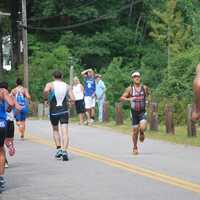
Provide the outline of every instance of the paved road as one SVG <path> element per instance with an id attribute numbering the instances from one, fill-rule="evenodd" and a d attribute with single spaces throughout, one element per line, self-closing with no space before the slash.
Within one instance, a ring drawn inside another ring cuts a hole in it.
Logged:
<path id="1" fill-rule="evenodd" d="M 175 200 L 179 199 L 186 200 L 200 200 L 200 174 L 199 170 L 200 162 L 200 148 L 173 144 L 146 139 L 144 145 L 140 145 L 141 154 L 137 156 L 131 155 L 131 143 L 130 136 L 113 132 L 105 129 L 100 129 L 72 124 L 69 126 L 70 134 L 70 162 L 65 162 L 54 160 L 55 149 L 51 139 L 52 138 L 50 128 L 48 121 L 29 120 L 28 125 L 29 140 L 21 141 L 16 138 L 17 153 L 15 157 L 9 159 L 10 163 L 10 167 L 6 172 L 7 183 L 8 187 L 6 191 L 0 195 L 0 200 L 66 200 L 109 200 L 113 199 L 118 200 L 131 200 L 135 199 L 146 200 Z"/>

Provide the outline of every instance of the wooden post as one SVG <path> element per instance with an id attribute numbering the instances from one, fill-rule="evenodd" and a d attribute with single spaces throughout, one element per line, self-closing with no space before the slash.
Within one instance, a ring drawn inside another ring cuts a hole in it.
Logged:
<path id="1" fill-rule="evenodd" d="M 49 113 L 49 105 L 47 106 L 44 105 L 44 117 L 48 117 Z"/>
<path id="2" fill-rule="evenodd" d="M 157 131 L 158 131 L 158 115 L 157 110 L 158 112 L 158 106 L 156 102 L 152 102 L 150 105 L 150 130 Z"/>
<path id="3" fill-rule="evenodd" d="M 38 106 L 38 117 L 41 118 L 44 116 L 44 104 L 43 103 L 39 103 Z"/>
<path id="4" fill-rule="evenodd" d="M 123 118 L 122 107 L 122 103 L 115 103 L 115 120 L 117 125 L 119 125 L 123 124 Z"/>
<path id="5" fill-rule="evenodd" d="M 196 132 L 196 128 L 195 121 L 194 123 L 191 119 L 192 109 L 192 105 L 190 104 L 188 104 L 187 111 L 187 131 L 188 137 L 192 137 L 197 136 Z"/>
<path id="6" fill-rule="evenodd" d="M 109 122 L 109 102 L 107 101 L 105 101 L 103 107 L 103 122 Z"/>
<path id="7" fill-rule="evenodd" d="M 38 114 L 38 103 L 36 102 L 31 102 L 29 106 L 30 114 L 31 116 L 35 116 L 35 118 Z"/>
<path id="8" fill-rule="evenodd" d="M 165 119 L 166 133 L 168 134 L 172 133 L 170 134 L 175 134 L 175 131 L 173 119 L 173 109 L 171 105 L 167 104 L 165 106 Z"/>

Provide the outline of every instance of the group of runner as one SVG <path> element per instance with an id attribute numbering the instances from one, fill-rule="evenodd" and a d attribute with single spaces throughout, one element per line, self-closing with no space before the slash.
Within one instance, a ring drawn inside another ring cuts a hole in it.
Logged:
<path id="1" fill-rule="evenodd" d="M 75 77 L 73 81 L 73 86 L 71 87 L 62 80 L 63 77 L 61 71 L 55 71 L 53 74 L 53 81 L 46 84 L 44 91 L 44 95 L 45 105 L 49 104 L 49 118 L 52 126 L 53 132 L 53 136 L 57 151 L 55 157 L 64 161 L 68 161 L 68 155 L 67 151 L 69 143 L 68 127 L 69 115 L 68 110 L 69 104 L 75 103 L 77 113 L 79 114 L 80 120 L 80 125 L 84 124 L 84 113 L 87 117 L 86 124 L 90 125 L 94 122 L 95 106 L 95 99 L 104 100 L 105 98 L 105 85 L 101 82 L 101 96 L 100 95 L 100 88 L 97 93 L 96 90 L 100 81 L 100 75 L 94 75 L 94 71 L 91 69 L 87 69 L 80 74 L 83 75 L 85 83 L 83 87 L 78 78 L 79 77 Z M 101 105 L 101 111 L 99 114 L 99 120 L 102 121 L 103 109 Z M 58 126 L 60 122 L 60 127 Z"/>
<path id="2" fill-rule="evenodd" d="M 8 87 L 8 83 L 6 82 L 1 82 L 0 85 L 0 192 L 5 188 L 5 184 L 4 175 L 5 167 L 8 167 L 8 162 L 6 158 L 6 155 L 5 146 L 7 147 L 9 155 L 12 156 L 15 154 L 15 149 L 13 141 L 14 139 L 14 120 L 16 120 L 16 123 L 18 127 L 20 135 L 20 138 L 23 139 L 24 138 L 25 128 L 25 121 L 27 116 L 28 110 L 28 101 L 30 98 L 30 96 L 27 89 L 22 86 L 22 82 L 19 78 L 16 81 L 16 86 L 9 94 Z"/>
<path id="3" fill-rule="evenodd" d="M 91 124 L 94 119 L 95 100 L 101 97 L 105 101 L 105 85 L 100 81 L 102 76 L 98 75 L 95 76 L 93 69 L 86 69 L 81 74 L 84 78 L 84 88 L 77 77 L 74 78 L 74 82 L 72 87 L 62 80 L 63 76 L 60 71 L 55 71 L 53 74 L 53 81 L 46 84 L 43 92 L 45 103 L 45 105 L 49 104 L 49 117 L 53 131 L 53 136 L 56 147 L 56 152 L 55 157 L 64 161 L 68 161 L 68 151 L 69 139 L 68 128 L 69 114 L 68 110 L 69 104 L 75 103 L 78 115 L 86 112 L 87 118 L 87 124 Z M 0 192 L 5 188 L 4 171 L 6 162 L 5 149 L 5 145 L 8 149 L 9 156 L 15 155 L 15 150 L 13 142 L 14 136 L 14 120 L 16 120 L 21 140 L 24 138 L 25 128 L 25 122 L 28 111 L 28 102 L 31 98 L 27 89 L 22 86 L 22 80 L 17 79 L 15 88 L 9 93 L 8 89 L 8 85 L 5 81 L 0 83 Z M 136 155 L 139 153 L 138 148 L 138 137 L 141 143 L 145 138 L 145 131 L 147 123 L 146 114 L 146 101 L 149 91 L 147 87 L 141 83 L 141 77 L 139 72 L 136 71 L 131 74 L 132 82 L 128 88 L 124 92 L 120 98 L 121 102 L 129 101 L 131 106 L 132 132 L 132 140 L 133 146 L 132 153 Z M 197 121 L 200 117 L 199 101 L 200 102 L 199 94 L 200 88 L 200 65 L 197 66 L 197 75 L 194 81 L 194 93 L 196 97 L 196 106 L 193 111 L 192 116 Z M 83 124 L 83 115 L 80 115 L 80 124 Z M 97 85 L 100 80 L 99 90 L 97 93 Z M 100 122 L 102 119 L 100 116 L 99 118 Z"/>
<path id="4" fill-rule="evenodd" d="M 86 110 L 87 119 L 87 123 L 90 124 L 94 121 L 94 114 L 96 95 L 96 85 L 94 71 L 91 69 L 87 69 L 80 74 L 83 75 L 85 79 L 84 88 L 77 77 L 74 78 L 74 83 L 72 88 L 62 80 L 62 73 L 56 70 L 53 74 L 54 81 L 46 84 L 44 91 L 45 104 L 49 103 L 50 110 L 49 114 L 51 123 L 53 130 L 53 136 L 57 150 L 55 157 L 64 161 L 69 160 L 67 151 L 69 142 L 68 125 L 69 114 L 68 111 L 68 103 L 75 103 L 77 111 L 80 117 L 80 124 L 83 124 L 83 114 Z M 146 98 L 148 95 L 148 88 L 141 84 L 140 72 L 135 72 L 131 75 L 133 83 L 128 87 L 120 98 L 121 101 L 131 101 L 132 130 L 133 154 L 138 154 L 138 135 L 141 142 L 143 142 L 145 138 L 144 132 L 146 128 Z M 104 89 L 101 95 L 105 93 L 105 85 L 103 84 Z M 61 131 L 59 131 L 59 121 L 60 125 Z M 96 78 L 100 78 L 98 75 Z"/>
<path id="5" fill-rule="evenodd" d="M 105 91 L 106 89 L 100 75 L 95 75 L 93 69 L 86 69 L 81 74 L 84 78 L 84 88 L 77 77 L 74 78 L 74 83 L 72 87 L 62 80 L 63 76 L 60 71 L 55 71 L 53 74 L 53 81 L 46 84 L 43 92 L 45 103 L 45 105 L 49 104 L 49 117 L 53 131 L 53 136 L 56 147 L 56 152 L 55 157 L 64 161 L 68 161 L 68 151 L 69 139 L 68 128 L 69 114 L 68 110 L 69 104 L 75 103 L 77 112 L 79 114 L 86 113 L 87 119 L 87 124 L 92 124 L 94 117 L 95 102 L 96 100 L 103 102 L 105 99 Z M 4 146 L 8 146 L 8 151 L 11 156 L 15 154 L 15 150 L 13 142 L 14 134 L 14 120 L 16 120 L 21 140 L 24 138 L 25 128 L 25 121 L 28 111 L 28 102 L 31 98 L 27 89 L 22 86 L 22 80 L 17 79 L 15 88 L 9 93 L 8 88 L 8 84 L 5 82 L 0 83 L 0 189 L 4 188 L 5 184 L 4 177 L 3 179 L 6 158 L 5 157 L 5 150 Z M 121 101 L 131 101 L 132 130 L 133 154 L 138 154 L 138 135 L 141 142 L 143 142 L 145 138 L 144 132 L 146 128 L 146 113 L 145 109 L 146 99 L 148 95 L 148 88 L 142 85 L 139 71 L 131 74 L 133 82 L 125 91 L 120 98 Z M 103 110 L 101 105 L 99 121 L 102 121 L 102 116 Z M 83 124 L 83 116 L 80 115 L 80 124 Z"/>

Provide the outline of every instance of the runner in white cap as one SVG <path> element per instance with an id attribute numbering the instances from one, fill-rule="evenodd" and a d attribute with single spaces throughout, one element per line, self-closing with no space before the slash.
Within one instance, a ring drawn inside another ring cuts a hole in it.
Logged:
<path id="1" fill-rule="evenodd" d="M 148 88 L 145 86 L 141 84 L 140 73 L 136 71 L 137 72 L 133 72 L 131 76 L 133 81 L 133 84 L 128 87 L 120 98 L 122 102 L 123 101 L 130 101 L 131 103 L 132 126 L 132 132 L 133 150 L 133 154 L 138 154 L 138 148 L 137 144 L 138 138 L 138 132 L 140 132 L 140 136 L 139 138 L 141 142 L 143 142 L 145 138 L 144 132 L 146 128 L 146 102 L 146 98 L 148 94 Z"/>

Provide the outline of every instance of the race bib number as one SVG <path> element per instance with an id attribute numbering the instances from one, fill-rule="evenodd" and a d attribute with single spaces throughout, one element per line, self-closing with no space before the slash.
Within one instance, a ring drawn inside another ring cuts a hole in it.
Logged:
<path id="1" fill-rule="evenodd" d="M 91 83 L 88 83 L 88 88 L 91 88 Z"/>
<path id="2" fill-rule="evenodd" d="M 5 128 L 6 126 L 6 122 L 4 121 L 0 121 L 0 128 Z"/>

